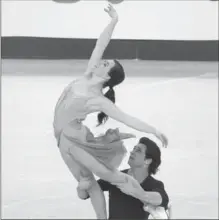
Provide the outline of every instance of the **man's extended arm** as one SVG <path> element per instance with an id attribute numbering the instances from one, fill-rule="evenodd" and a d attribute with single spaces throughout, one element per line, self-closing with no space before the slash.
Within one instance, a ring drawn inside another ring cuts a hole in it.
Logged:
<path id="1" fill-rule="evenodd" d="M 157 182 L 155 185 L 153 190 L 151 191 L 145 191 L 137 181 L 137 180 L 135 181 L 129 182 L 123 185 L 119 186 L 120 190 L 125 193 L 132 196 L 141 201 L 146 205 L 149 204 L 156 206 L 161 206 L 166 208 L 168 204 L 169 200 L 168 196 L 164 188 L 164 186 L 162 182 Z"/>

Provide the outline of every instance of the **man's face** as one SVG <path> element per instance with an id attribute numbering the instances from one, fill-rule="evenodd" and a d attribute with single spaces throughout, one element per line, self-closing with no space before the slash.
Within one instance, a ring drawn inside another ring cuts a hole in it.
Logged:
<path id="1" fill-rule="evenodd" d="M 144 166 L 145 158 L 146 146 L 144 144 L 138 143 L 133 149 L 130 154 L 129 161 L 128 159 L 128 164 L 132 167 L 140 167 Z"/>

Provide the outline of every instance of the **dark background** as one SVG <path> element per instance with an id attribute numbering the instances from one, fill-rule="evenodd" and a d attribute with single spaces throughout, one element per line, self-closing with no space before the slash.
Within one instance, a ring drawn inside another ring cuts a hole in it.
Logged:
<path id="1" fill-rule="evenodd" d="M 130 59 L 153 60 L 190 61 L 218 61 L 218 41 L 177 41 L 169 40 L 171 41 L 163 40 L 116 40 L 111 40 L 111 41 L 104 54 L 104 58 L 109 59 Z M 27 37 L 2 37 L 1 40 L 2 49 L 1 50 L 2 58 L 7 59 L 88 59 L 95 45 L 96 39 L 77 39 L 55 38 Z"/>

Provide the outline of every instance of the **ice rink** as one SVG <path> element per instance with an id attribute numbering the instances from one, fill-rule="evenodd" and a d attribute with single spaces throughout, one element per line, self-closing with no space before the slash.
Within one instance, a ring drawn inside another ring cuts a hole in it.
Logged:
<path id="1" fill-rule="evenodd" d="M 218 72 L 218 63 L 135 61 L 121 61 L 127 73 L 127 78 L 116 90 L 117 105 L 125 111 L 157 127 L 169 137 L 169 145 L 167 149 L 162 149 L 162 163 L 157 178 L 163 181 L 172 202 L 173 212 L 173 218 L 194 218 L 198 219 L 211 218 L 218 219 Z M 60 156 L 52 131 L 53 110 L 57 100 L 64 86 L 83 72 L 87 61 L 59 61 L 3 60 L 2 69 L 3 73 L 2 80 L 2 141 L 2 218 L 40 218 L 47 219 L 52 218 L 60 219 L 96 218 L 89 201 L 80 201 L 76 195 L 76 183 Z M 101 133 L 110 127 L 118 127 L 123 131 L 131 131 L 139 137 L 144 135 L 114 121 L 110 120 L 102 127 L 96 129 L 96 113 L 87 117 L 86 124 L 97 134 Z M 128 140 L 124 142 L 129 152 L 138 140 Z M 120 169 L 127 168 L 127 156 Z"/>

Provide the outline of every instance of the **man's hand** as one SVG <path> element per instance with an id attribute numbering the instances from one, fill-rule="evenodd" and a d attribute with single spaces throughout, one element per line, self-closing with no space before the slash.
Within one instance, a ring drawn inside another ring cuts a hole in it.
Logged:
<path id="1" fill-rule="evenodd" d="M 105 13 L 106 11 L 112 19 L 118 20 L 118 15 L 116 11 L 112 5 L 110 3 L 107 8 L 104 9 Z"/>
<path id="2" fill-rule="evenodd" d="M 148 205 L 143 207 L 144 211 L 149 212 L 147 213 L 151 213 L 150 214 L 153 219 L 169 219 L 169 217 L 164 208 L 165 207 L 157 206 L 157 207 L 152 205 Z"/>

